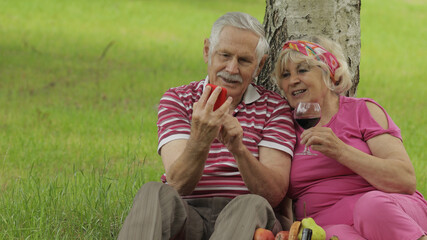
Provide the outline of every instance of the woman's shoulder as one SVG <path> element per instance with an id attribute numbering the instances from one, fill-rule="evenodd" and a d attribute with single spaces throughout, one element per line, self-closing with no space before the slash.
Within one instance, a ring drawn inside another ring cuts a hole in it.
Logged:
<path id="1" fill-rule="evenodd" d="M 342 100 L 343 104 L 343 108 L 353 111 L 355 111 L 363 118 L 367 118 L 372 119 L 384 129 L 389 129 L 389 121 L 391 120 L 384 108 L 378 103 L 374 100 L 370 98 L 361 98 L 347 97 L 343 97 Z"/>
<path id="2" fill-rule="evenodd" d="M 355 110 L 364 112 L 366 111 L 385 112 L 385 111 L 381 105 L 379 104 L 374 100 L 370 98 L 359 98 L 351 97 L 341 96 L 340 104 L 342 108 L 344 108 L 348 109 L 352 111 L 356 111 Z"/>
<path id="3" fill-rule="evenodd" d="M 365 105 L 365 103 L 372 103 L 379 106 L 379 105 L 374 99 L 368 98 L 359 98 L 353 97 L 341 96 L 341 97 L 340 101 L 344 104 L 355 105 Z"/>

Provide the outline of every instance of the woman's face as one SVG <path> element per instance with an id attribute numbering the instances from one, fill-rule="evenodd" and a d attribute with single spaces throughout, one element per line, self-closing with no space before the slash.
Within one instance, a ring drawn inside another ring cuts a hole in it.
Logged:
<path id="1" fill-rule="evenodd" d="M 325 84 L 322 78 L 323 71 L 320 67 L 316 66 L 310 66 L 307 62 L 296 63 L 289 61 L 280 76 L 280 85 L 291 107 L 295 108 L 299 102 L 318 102 L 321 106 L 327 93 L 330 91 Z"/>

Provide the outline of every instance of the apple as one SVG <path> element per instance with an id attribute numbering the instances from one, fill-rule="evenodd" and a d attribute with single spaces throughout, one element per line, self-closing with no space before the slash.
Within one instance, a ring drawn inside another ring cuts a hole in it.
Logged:
<path id="1" fill-rule="evenodd" d="M 289 231 L 281 231 L 277 233 L 275 239 L 276 240 L 288 240 L 289 236 Z"/>
<path id="2" fill-rule="evenodd" d="M 255 232 L 253 240 L 275 240 L 274 234 L 269 230 L 267 229 L 261 228 L 257 228 Z"/>

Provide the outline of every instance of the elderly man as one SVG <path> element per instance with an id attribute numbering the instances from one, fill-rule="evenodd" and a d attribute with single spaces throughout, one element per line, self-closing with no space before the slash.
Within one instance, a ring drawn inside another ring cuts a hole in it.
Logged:
<path id="1" fill-rule="evenodd" d="M 213 25 L 210 38 L 204 41 L 204 59 L 207 64 L 208 76 L 203 80 L 168 90 L 160 101 L 158 116 L 158 150 L 164 165 L 165 173 L 162 177 L 163 183 L 155 182 L 145 183 L 135 198 L 133 206 L 119 234 L 119 239 L 252 239 L 255 228 L 265 228 L 277 231 L 282 229 L 273 209 L 283 200 L 288 188 L 290 167 L 295 141 L 295 135 L 289 105 L 280 95 L 253 84 L 252 80 L 259 74 L 265 62 L 269 47 L 264 35 L 263 27 L 255 18 L 245 13 L 235 12 L 223 15 Z M 213 107 L 222 89 L 226 89 L 228 99 L 215 111 Z M 218 86 L 214 91 L 208 83 Z"/>

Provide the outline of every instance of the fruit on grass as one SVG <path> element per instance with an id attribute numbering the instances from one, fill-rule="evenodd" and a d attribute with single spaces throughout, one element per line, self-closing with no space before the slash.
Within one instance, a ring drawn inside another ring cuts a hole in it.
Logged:
<path id="1" fill-rule="evenodd" d="M 277 233 L 275 239 L 276 240 L 288 240 L 289 236 L 289 231 L 281 231 Z"/>
<path id="2" fill-rule="evenodd" d="M 310 228 L 312 231 L 312 240 L 325 240 L 326 238 L 326 233 L 324 229 L 315 223 L 314 219 L 310 217 L 308 218 L 304 218 L 301 222 L 301 227 L 298 235 L 298 239 L 301 239 L 302 235 L 302 230 L 305 228 Z"/>
<path id="3" fill-rule="evenodd" d="M 295 221 L 291 226 L 289 231 L 289 235 L 288 239 L 291 240 L 298 240 L 298 236 L 299 230 L 300 232 L 301 222 L 299 221 Z"/>
<path id="4" fill-rule="evenodd" d="M 253 240 L 275 240 L 274 234 L 269 230 L 267 229 L 261 228 L 257 228 L 255 232 Z"/>

